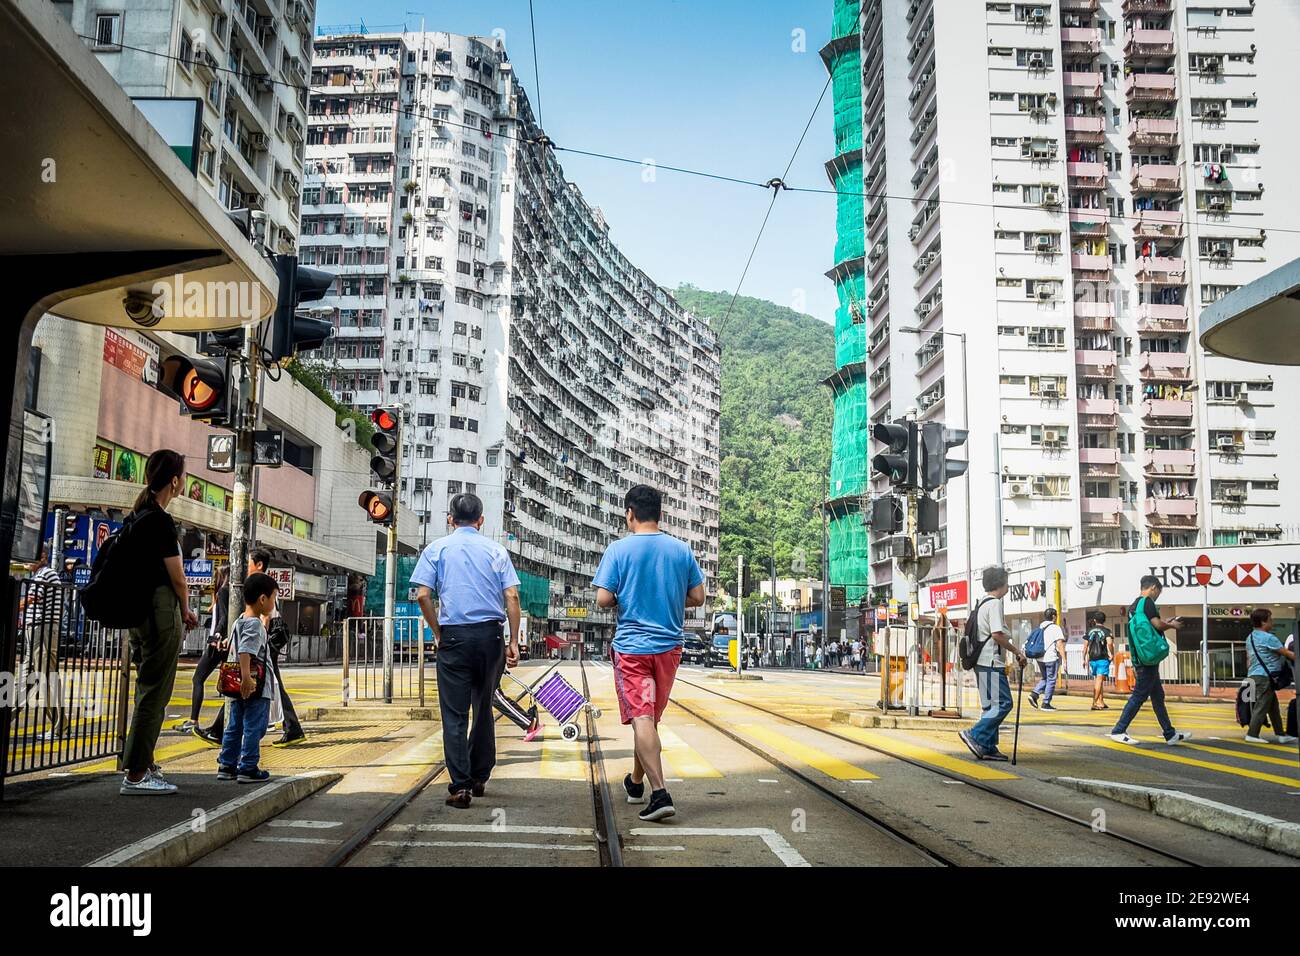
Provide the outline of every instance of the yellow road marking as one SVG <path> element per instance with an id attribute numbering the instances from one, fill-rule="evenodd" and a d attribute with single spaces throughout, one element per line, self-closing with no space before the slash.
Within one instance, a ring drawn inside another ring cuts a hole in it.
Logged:
<path id="1" fill-rule="evenodd" d="M 999 770 L 991 766 L 974 762 L 880 734 L 854 727 L 837 728 L 837 732 L 888 751 L 945 769 L 974 779 L 987 780 L 1019 779 L 1016 774 Z"/>
<path id="2" fill-rule="evenodd" d="M 206 750 L 212 750 L 215 756 L 217 748 L 210 745 L 203 741 L 196 738 L 172 745 L 157 748 L 154 753 L 155 762 L 160 763 L 165 760 L 186 756 L 190 754 Z M 107 759 L 74 768 L 71 772 L 81 774 L 116 770 L 116 758 Z"/>
<path id="3" fill-rule="evenodd" d="M 1186 743 L 1179 745 L 1200 751 L 1254 761 L 1292 767 L 1297 767 L 1297 760 L 1294 755 L 1289 758 L 1270 756 L 1263 754 L 1250 753 L 1231 749 L 1198 744 Z"/>
<path id="4" fill-rule="evenodd" d="M 754 738 L 774 750 L 804 763 L 835 779 L 844 780 L 878 779 L 878 775 L 862 769 L 814 748 L 763 727 L 752 724 L 740 724 L 739 729 L 747 735 Z"/>
<path id="5" fill-rule="evenodd" d="M 1048 732 L 1049 736 L 1059 737 L 1119 751 L 1135 754 L 1153 759 L 1193 766 L 1229 774 L 1278 784 L 1283 786 L 1294 787 L 1300 782 L 1297 778 L 1280 776 L 1182 756 L 1124 744 L 1109 740 L 1061 732 Z M 1164 743 L 1155 746 L 1165 747 Z"/>
<path id="6" fill-rule="evenodd" d="M 663 758 L 671 772 L 666 769 L 666 775 L 684 778 L 720 778 L 723 774 L 708 763 L 695 749 L 691 747 L 674 732 L 662 725 L 659 729 Z"/>
<path id="7" fill-rule="evenodd" d="M 566 741 L 561 738 L 559 726 L 546 726 L 543 732 L 542 749 L 542 757 L 540 767 L 540 776 L 544 778 L 569 780 L 586 777 L 586 768 L 580 740 Z"/>

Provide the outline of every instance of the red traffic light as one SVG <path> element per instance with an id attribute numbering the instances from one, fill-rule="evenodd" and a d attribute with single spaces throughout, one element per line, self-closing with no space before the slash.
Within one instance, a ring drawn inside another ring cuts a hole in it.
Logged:
<path id="1" fill-rule="evenodd" d="M 231 370 L 229 359 L 218 361 L 192 359 L 175 354 L 162 360 L 158 385 L 159 390 L 179 400 L 185 412 L 195 419 L 224 422 L 229 418 L 230 410 Z"/>
<path id="2" fill-rule="evenodd" d="M 390 524 L 393 516 L 392 496 L 371 490 L 366 490 L 359 495 L 358 503 L 366 510 L 371 521 L 382 524 Z"/>
<path id="3" fill-rule="evenodd" d="M 373 411 L 371 415 L 371 421 L 376 427 L 385 432 L 391 431 L 397 428 L 398 422 L 396 413 L 392 410 L 387 408 L 378 408 Z"/>

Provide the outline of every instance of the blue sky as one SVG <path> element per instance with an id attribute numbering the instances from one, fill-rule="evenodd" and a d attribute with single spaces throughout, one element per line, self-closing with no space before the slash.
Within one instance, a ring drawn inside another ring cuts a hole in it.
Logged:
<path id="1" fill-rule="evenodd" d="M 817 51 L 829 38 L 832 0 L 640 0 L 534 0 L 540 73 L 541 115 L 549 136 L 560 145 L 764 181 L 781 175 L 827 77 Z M 671 287 L 686 281 L 707 289 L 733 291 L 771 195 L 763 190 L 659 170 L 654 183 L 642 181 L 642 168 L 564 153 L 560 156 L 568 176 L 611 223 L 613 240 L 656 280 Z M 834 291 L 823 273 L 833 265 L 834 196 L 781 193 L 742 292 L 832 320 Z M 318 0 L 317 27 L 364 22 L 371 28 L 404 23 L 416 30 L 423 15 L 427 29 L 488 35 L 502 29 L 508 53 L 535 106 L 537 102 L 527 0 L 417 3 L 413 0 Z M 829 90 L 786 182 L 823 188 L 828 185 L 822 165 L 834 152 Z M 803 31 L 803 52 L 797 52 L 795 30 Z"/>

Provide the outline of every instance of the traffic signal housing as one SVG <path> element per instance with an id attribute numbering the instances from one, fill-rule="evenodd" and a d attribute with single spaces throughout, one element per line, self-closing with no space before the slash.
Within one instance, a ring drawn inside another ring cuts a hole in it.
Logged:
<path id="1" fill-rule="evenodd" d="M 220 360 L 194 359 L 181 355 L 173 355 L 162 360 L 158 384 L 159 390 L 180 401 L 182 415 L 217 426 L 230 426 L 235 403 L 232 398 L 233 385 L 232 363 L 229 357 Z"/>
<path id="2" fill-rule="evenodd" d="M 891 495 L 884 495 L 873 500 L 871 507 L 870 527 L 873 533 L 894 533 L 902 530 L 905 523 L 905 515 L 903 501 Z"/>
<path id="3" fill-rule="evenodd" d="M 394 481 L 397 471 L 398 442 L 400 431 L 400 410 L 392 407 L 381 407 L 374 410 L 371 415 L 371 420 L 376 429 L 371 442 L 376 454 L 371 458 L 371 470 L 375 479 L 389 486 Z"/>
<path id="4" fill-rule="evenodd" d="M 886 445 L 887 450 L 872 457 L 872 466 L 874 470 L 888 476 L 892 486 L 899 488 L 915 488 L 917 484 L 918 456 L 917 444 L 917 424 L 913 421 L 879 423 L 874 426 L 872 433 L 876 441 Z"/>
<path id="5" fill-rule="evenodd" d="M 962 429 L 952 429 L 939 422 L 925 422 L 922 427 L 922 473 L 923 487 L 927 490 L 933 490 L 945 485 L 950 478 L 958 477 L 966 473 L 969 462 L 962 460 L 949 460 L 948 450 L 966 443 L 969 431 Z"/>
<path id="6" fill-rule="evenodd" d="M 334 327 L 330 320 L 296 314 L 302 303 L 316 301 L 327 295 L 335 279 L 334 274 L 321 270 L 300 266 L 296 255 L 279 255 L 274 258 L 279 280 L 279 290 L 270 336 L 270 362 L 276 362 L 292 356 L 300 349 L 307 350 L 318 348 L 333 335 Z"/>
<path id="7" fill-rule="evenodd" d="M 367 512 L 370 520 L 377 524 L 387 526 L 392 524 L 394 512 L 392 493 L 373 490 L 366 490 L 359 495 L 359 503 Z"/>

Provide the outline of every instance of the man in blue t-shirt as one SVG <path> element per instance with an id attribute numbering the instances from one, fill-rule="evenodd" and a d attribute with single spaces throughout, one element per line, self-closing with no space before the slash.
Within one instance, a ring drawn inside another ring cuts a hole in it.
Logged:
<path id="1" fill-rule="evenodd" d="M 631 535 L 613 543 L 606 552 L 593 578 L 599 608 L 618 607 L 618 620 L 613 647 L 614 679 L 622 723 L 634 727 L 634 768 L 623 780 L 629 804 L 646 803 L 644 778 L 648 776 L 652 787 L 649 802 L 638 815 L 642 820 L 657 821 L 676 814 L 673 802 L 664 785 L 657 724 L 664 711 L 681 657 L 685 608 L 704 605 L 704 576 L 688 545 L 658 529 L 662 512 L 660 492 L 646 485 L 635 485 L 625 494 L 626 522 Z"/>

